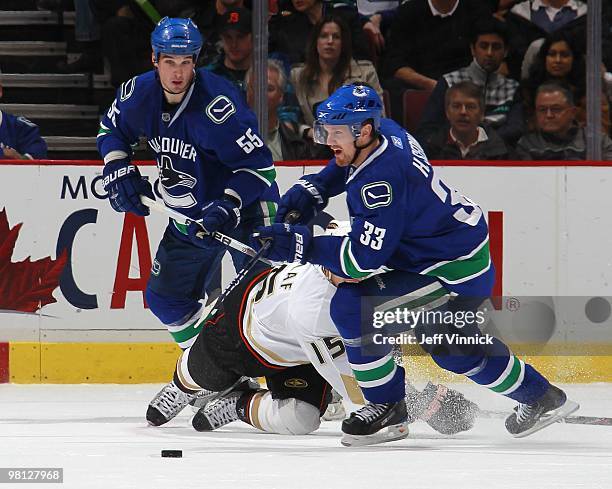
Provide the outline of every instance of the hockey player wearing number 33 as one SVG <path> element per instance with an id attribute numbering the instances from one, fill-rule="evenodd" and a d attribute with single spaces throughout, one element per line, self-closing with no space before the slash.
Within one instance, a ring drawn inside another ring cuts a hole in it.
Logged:
<path id="1" fill-rule="evenodd" d="M 252 242 L 255 247 L 261 247 L 262 240 L 273 240 L 267 256 L 273 260 L 320 264 L 338 276 L 381 281 L 380 287 L 364 287 L 363 283 L 341 283 L 331 301 L 330 314 L 345 344 L 349 363 L 368 403 L 343 422 L 344 444 L 351 445 L 400 439 L 407 435 L 403 368 L 394 364 L 391 344 L 372 345 L 376 330 L 371 317 L 362 317 L 362 292 L 390 298 L 388 304 L 381 300 L 379 310 L 396 306 L 446 310 L 459 313 L 472 312 L 491 294 L 495 274 L 489 252 L 488 228 L 481 209 L 473 202 L 439 180 L 417 140 L 392 121 L 381 118 L 382 104 L 376 92 L 367 86 L 355 84 L 341 87 L 318 106 L 314 130 L 315 142 L 329 145 L 335 156 L 320 173 L 303 177 L 282 197 L 274 225 L 256 230 Z M 519 402 L 518 408 L 505 420 L 508 431 L 515 436 L 525 436 L 576 410 L 578 406 L 530 365 L 515 357 L 504 343 L 494 338 L 492 345 L 471 344 L 463 347 L 424 341 L 420 343 L 438 365 Z M 312 236 L 305 224 L 327 205 L 328 199 L 345 191 L 352 231 L 346 236 Z M 449 326 L 435 324 L 417 324 L 419 336 L 435 338 L 437 333 L 448 332 Z M 476 323 L 449 328 L 453 334 L 471 337 L 481 335 Z M 302 217 L 296 225 L 281 224 L 288 213 L 295 211 Z M 375 275 L 390 269 L 395 270 L 396 285 L 385 283 L 385 275 Z M 403 272 L 403 279 L 397 282 L 397 272 Z"/>
<path id="2" fill-rule="evenodd" d="M 196 25 L 189 19 L 165 17 L 161 20 L 151 34 L 153 70 L 133 78 L 121 86 L 114 101 L 101 122 L 97 140 L 99 150 L 104 160 L 103 183 L 113 210 L 147 216 L 150 210 L 140 202 L 140 194 L 154 199 L 153 187 L 141 174 L 132 160 L 131 146 L 143 135 L 155 154 L 159 175 L 159 192 L 166 206 L 175 209 L 202 225 L 191 223 L 188 227 L 170 219 L 156 254 L 146 292 L 148 307 L 167 328 L 178 345 L 184 349 L 193 344 L 199 332 L 198 321 L 205 290 L 226 249 L 208 234 L 218 231 L 244 242 L 255 226 L 266 224 L 274 217 L 278 193 L 271 153 L 258 135 L 255 115 L 243 102 L 242 97 L 229 81 L 194 66 L 204 41 Z M 182 394 L 171 382 L 155 402 L 175 403 Z M 230 249 L 235 268 L 240 270 L 248 256 Z"/>

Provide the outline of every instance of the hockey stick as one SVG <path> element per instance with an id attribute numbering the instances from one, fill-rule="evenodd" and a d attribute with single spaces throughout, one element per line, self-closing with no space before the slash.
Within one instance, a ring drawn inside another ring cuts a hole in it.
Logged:
<path id="1" fill-rule="evenodd" d="M 237 286 L 250 271 L 259 260 L 263 261 L 262 257 L 266 254 L 272 243 L 272 240 L 266 240 L 263 244 L 259 251 L 256 252 L 237 274 L 234 278 L 217 298 L 207 306 L 204 308 L 200 317 L 205 319 L 209 317 L 214 317 L 218 311 L 218 307 Z M 295 222 L 300 217 L 296 210 L 286 214 L 285 223 Z"/>
<path id="2" fill-rule="evenodd" d="M 612 426 L 612 417 L 579 416 L 569 416 L 555 422 L 559 423 L 572 424 L 589 425 Z M 502 419 L 506 418 L 509 414 L 508 412 L 487 410 L 479 410 L 479 417 L 486 418 L 495 418 Z"/>
<path id="3" fill-rule="evenodd" d="M 260 250 L 253 255 L 245 265 L 217 298 L 203 309 L 200 317 L 205 319 L 212 316 L 213 318 L 220 306 L 226 298 L 237 286 L 263 256 L 268 250 L 271 244 L 271 240 L 264 244 Z"/>
<path id="4" fill-rule="evenodd" d="M 183 214 L 173 209 L 169 208 L 163 203 L 149 198 L 141 194 L 140 198 L 141 202 L 150 209 L 165 214 L 173 219 L 177 222 L 184 225 L 188 225 L 193 222 L 199 225 L 199 223 L 189 218 Z M 251 247 L 241 242 L 219 232 L 213 232 L 212 237 L 223 244 L 247 255 L 253 258 L 257 253 Z M 260 254 L 258 259 L 264 263 L 273 266 L 273 263 L 269 260 L 265 258 Z"/>

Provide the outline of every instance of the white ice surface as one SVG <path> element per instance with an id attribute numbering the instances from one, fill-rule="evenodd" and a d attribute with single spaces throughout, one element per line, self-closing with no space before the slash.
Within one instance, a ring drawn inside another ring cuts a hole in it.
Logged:
<path id="1" fill-rule="evenodd" d="M 0 385 L 0 467 L 64 467 L 64 488 L 239 488 L 292 489 L 296 488 L 331 489 L 448 489 L 511 488 L 564 489 L 571 488 L 612 489 L 612 427 L 556 424 L 527 438 L 515 440 L 505 432 L 502 419 L 480 419 L 471 431 L 452 437 L 437 434 L 421 422 L 412 425 L 410 437 L 405 440 L 376 446 L 350 449 L 339 445 L 339 422 L 325 422 L 316 434 L 296 437 L 264 434 L 241 422 L 236 422 L 217 432 L 197 433 L 190 427 L 190 409 L 162 428 L 148 427 L 143 419 L 147 404 L 160 387 L 156 385 L 6 385 Z M 583 406 L 576 414 L 612 417 L 612 384 L 564 385 L 569 395 Z M 510 410 L 514 403 L 476 386 L 460 384 L 457 388 L 486 409 Z M 179 449 L 183 451 L 182 459 L 160 458 L 161 449 Z M 39 487 L 19 484 L 20 488 Z"/>

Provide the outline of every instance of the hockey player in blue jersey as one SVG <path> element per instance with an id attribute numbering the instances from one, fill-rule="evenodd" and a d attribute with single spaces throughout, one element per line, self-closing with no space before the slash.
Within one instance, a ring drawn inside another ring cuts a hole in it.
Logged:
<path id="1" fill-rule="evenodd" d="M 45 141 L 40 135 L 38 126 L 24 117 L 17 116 L 0 110 L 0 159 L 43 159 L 47 157 L 47 146 Z"/>
<path id="2" fill-rule="evenodd" d="M 492 291 L 494 271 L 489 252 L 488 228 L 481 209 L 475 203 L 441 181 L 417 141 L 393 121 L 381 118 L 382 104 L 374 90 L 362 85 L 348 85 L 340 88 L 318 107 L 314 129 L 315 141 L 330 146 L 335 156 L 321 172 L 301 178 L 282 198 L 277 215 L 277 224 L 256 230 L 253 242 L 258 248 L 263 240 L 273 240 L 268 255 L 273 260 L 309 262 L 322 265 L 337 275 L 362 280 L 357 283 L 344 283 L 339 286 L 331 305 L 332 318 L 345 343 L 348 359 L 368 404 L 343 421 L 344 445 L 357 445 L 399 439 L 406 436 L 403 369 L 394 363 L 391 344 L 373 346 L 372 339 L 377 331 L 372 321 L 372 313 L 400 304 L 409 308 L 421 307 L 458 313 L 473 312 Z M 525 436 L 576 410 L 579 405 L 567 399 L 563 391 L 552 385 L 532 367 L 514 356 L 505 344 L 495 338 L 491 346 L 477 345 L 453 350 L 434 342 L 437 334 L 450 331 L 448 326 L 437 324 L 418 324 L 417 335 L 424 335 L 421 345 L 443 369 L 465 375 L 473 381 L 520 403 L 505 423 L 513 436 Z M 352 231 L 346 237 L 324 236 L 313 237 L 305 224 L 326 205 L 330 198 L 345 191 Z M 454 328 L 453 333 L 473 337 L 481 334 L 475 323 Z M 302 217 L 296 225 L 281 224 L 286 213 L 296 211 Z M 367 286 L 374 279 L 376 286 Z M 390 268 L 397 272 L 385 274 Z"/>
<path id="3" fill-rule="evenodd" d="M 40 135 L 38 126 L 24 117 L 17 116 L 0 110 L 0 159 L 39 159 L 47 157 L 47 146 L 45 141 Z M 2 85 L 0 79 L 0 99 L 2 96 Z"/>
<path id="4" fill-rule="evenodd" d="M 140 194 L 154 198 L 152 186 L 141 174 L 132 160 L 131 146 L 143 135 L 155 154 L 159 173 L 159 192 L 167 206 L 177 210 L 199 223 L 186 226 L 171 220 L 158 247 L 146 291 L 148 307 L 167 328 L 179 346 L 185 349 L 195 341 L 202 323 L 199 319 L 205 289 L 220 263 L 226 249 L 209 235 L 217 230 L 245 242 L 255 226 L 266 224 L 274 217 L 278 195 L 271 153 L 258 134 L 255 114 L 242 102 L 243 98 L 229 81 L 194 66 L 204 40 L 191 19 L 163 18 L 151 34 L 153 69 L 120 85 L 116 98 L 101 122 L 97 140 L 99 150 L 104 160 L 103 183 L 113 210 L 147 216 L 150 210 L 140 202 Z M 162 402 L 183 406 L 192 400 L 170 383 L 153 400 L 147 412 L 148 423 L 158 425 L 165 421 L 157 408 Z M 242 268 L 245 256 L 230 249 L 235 269 Z"/>

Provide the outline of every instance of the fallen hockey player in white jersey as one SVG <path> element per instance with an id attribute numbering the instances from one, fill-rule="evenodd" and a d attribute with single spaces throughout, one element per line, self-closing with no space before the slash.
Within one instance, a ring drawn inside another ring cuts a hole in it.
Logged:
<path id="1" fill-rule="evenodd" d="M 239 419 L 263 431 L 285 434 L 307 434 L 317 429 L 330 400 L 332 386 L 343 398 L 362 405 L 364 401 L 346 357 L 344 346 L 329 315 L 329 303 L 335 291 L 335 287 L 320 267 L 307 264 L 285 264 L 249 275 L 227 298 L 215 316 L 207 319 L 194 345 L 184 351 L 177 364 L 173 385 L 176 390 L 176 404 L 152 402 L 147 413 L 149 424 L 160 425 L 170 420 L 201 390 L 223 391 L 240 381 L 242 376 L 266 378 L 267 391 L 244 381 L 227 394 L 201 408 L 191 421 L 197 431 L 211 431 Z M 470 429 L 479 408 L 456 391 L 429 383 L 422 392 L 409 388 L 407 398 L 409 422 L 422 418 L 439 433 L 452 434 Z"/>

